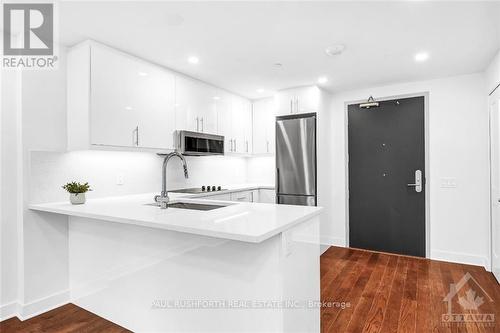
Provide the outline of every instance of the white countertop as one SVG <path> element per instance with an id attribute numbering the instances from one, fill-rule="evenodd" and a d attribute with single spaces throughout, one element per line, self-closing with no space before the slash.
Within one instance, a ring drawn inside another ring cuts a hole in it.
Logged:
<path id="1" fill-rule="evenodd" d="M 36 204 L 28 205 L 33 210 L 96 219 L 113 222 L 189 233 L 226 239 L 255 243 L 259 243 L 317 215 L 322 211 L 321 207 L 283 205 L 261 203 L 240 203 L 199 199 L 200 195 L 189 195 L 177 193 L 169 193 L 171 201 L 175 201 L 220 204 L 229 204 L 228 206 L 208 211 L 203 211 L 171 208 L 165 209 L 150 205 L 153 201 L 154 193 L 143 194 L 104 198 L 87 200 L 87 204 L 79 205 L 73 205 L 68 202 L 63 202 Z M 238 191 L 262 188 L 273 188 L 259 185 L 251 186 L 228 186 L 228 191 Z"/>

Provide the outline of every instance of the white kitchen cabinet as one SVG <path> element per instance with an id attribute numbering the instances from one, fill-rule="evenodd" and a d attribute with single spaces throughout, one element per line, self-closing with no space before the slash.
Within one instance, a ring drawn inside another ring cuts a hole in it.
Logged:
<path id="1" fill-rule="evenodd" d="M 223 135 L 225 138 L 225 152 L 232 154 L 252 154 L 252 115 L 251 102 L 245 98 L 225 92 L 219 91 L 217 95 L 218 97 L 216 104 L 217 105 L 218 123 L 219 135 Z"/>
<path id="2" fill-rule="evenodd" d="M 173 135 L 175 125 L 174 102 L 174 74 L 162 68 L 126 54 L 93 42 L 85 42 L 71 49 L 68 54 L 68 150 L 87 149 L 100 146 L 138 148 L 173 149 L 174 142 Z"/>
<path id="3" fill-rule="evenodd" d="M 242 97 L 233 95 L 232 100 L 232 123 L 233 151 L 235 153 L 246 154 L 250 154 L 252 151 L 251 147 L 252 143 L 251 132 L 252 134 L 252 114 L 250 101 Z"/>
<path id="4" fill-rule="evenodd" d="M 274 153 L 275 143 L 275 119 L 274 98 L 265 98 L 253 102 L 253 154 L 270 154 Z"/>
<path id="5" fill-rule="evenodd" d="M 243 191 L 239 192 L 235 192 L 231 193 L 231 201 L 244 202 L 253 202 L 253 192 L 251 191 Z"/>
<path id="6" fill-rule="evenodd" d="M 320 94 L 319 88 L 315 86 L 311 86 L 307 87 L 301 87 L 288 89 L 280 91 L 274 96 L 275 102 L 276 114 L 280 115 L 297 114 L 302 113 L 317 112 L 318 108 L 319 108 Z"/>
<path id="7" fill-rule="evenodd" d="M 104 149 L 116 147 L 133 149 L 158 150 L 162 151 L 174 149 L 174 134 L 176 130 L 186 130 L 214 134 L 225 135 L 225 148 L 227 153 L 243 155 L 251 154 L 253 149 L 252 112 L 251 102 L 247 99 L 216 88 L 200 81 L 190 78 L 95 42 L 86 41 L 70 49 L 68 53 L 67 79 L 68 129 L 68 150 Z"/>
<path id="8" fill-rule="evenodd" d="M 224 136 L 224 149 L 225 153 L 231 153 L 233 149 L 233 138 L 232 136 L 233 132 L 232 127 L 232 109 L 231 105 L 232 101 L 232 95 L 224 91 L 218 91 L 217 94 L 218 98 L 216 101 L 216 106 L 218 121 L 218 134 Z"/>
<path id="9" fill-rule="evenodd" d="M 218 97 L 216 94 L 217 90 L 215 88 L 200 81 L 178 75 L 175 79 L 175 103 L 176 129 L 181 129 L 186 130 L 213 134 L 217 134 L 217 118 L 216 101 Z"/>
<path id="10" fill-rule="evenodd" d="M 201 198 L 201 199 L 214 200 L 227 201 L 231 201 L 231 197 L 230 193 L 226 193 L 228 194 L 221 194 L 206 196 Z"/>
<path id="11" fill-rule="evenodd" d="M 259 189 L 259 198 L 258 202 L 261 203 L 276 203 L 276 197 L 275 190 L 269 189 Z"/>

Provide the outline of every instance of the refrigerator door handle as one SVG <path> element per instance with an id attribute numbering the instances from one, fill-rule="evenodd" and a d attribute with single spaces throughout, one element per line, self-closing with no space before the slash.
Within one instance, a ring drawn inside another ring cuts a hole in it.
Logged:
<path id="1" fill-rule="evenodd" d="M 276 193 L 278 194 L 280 193 L 279 182 L 279 168 L 277 168 L 276 171 Z"/>

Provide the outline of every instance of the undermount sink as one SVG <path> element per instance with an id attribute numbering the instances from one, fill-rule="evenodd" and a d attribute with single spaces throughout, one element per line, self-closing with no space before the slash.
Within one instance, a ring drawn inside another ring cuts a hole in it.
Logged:
<path id="1" fill-rule="evenodd" d="M 196 210 L 207 211 L 225 207 L 228 205 L 203 204 L 199 203 L 183 202 L 172 202 L 167 204 L 167 208 L 175 208 L 192 210 Z M 146 204 L 146 205 L 159 206 L 158 203 L 148 203 L 150 204 Z"/>

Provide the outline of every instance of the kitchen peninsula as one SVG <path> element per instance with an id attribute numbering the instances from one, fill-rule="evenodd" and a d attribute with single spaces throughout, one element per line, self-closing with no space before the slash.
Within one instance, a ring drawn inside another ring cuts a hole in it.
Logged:
<path id="1" fill-rule="evenodd" d="M 319 242 L 319 218 L 322 208 L 316 207 L 218 201 L 172 192 L 171 201 L 191 205 L 203 205 L 205 210 L 175 208 L 161 209 L 153 204 L 153 193 L 87 200 L 86 205 L 72 205 L 68 203 L 31 204 L 29 208 L 44 214 L 62 214 L 68 216 L 69 230 L 69 274 L 71 302 L 133 331 L 236 331 L 244 327 L 249 331 L 285 332 L 296 331 L 319 331 L 319 308 L 310 304 L 320 299 Z"/>

